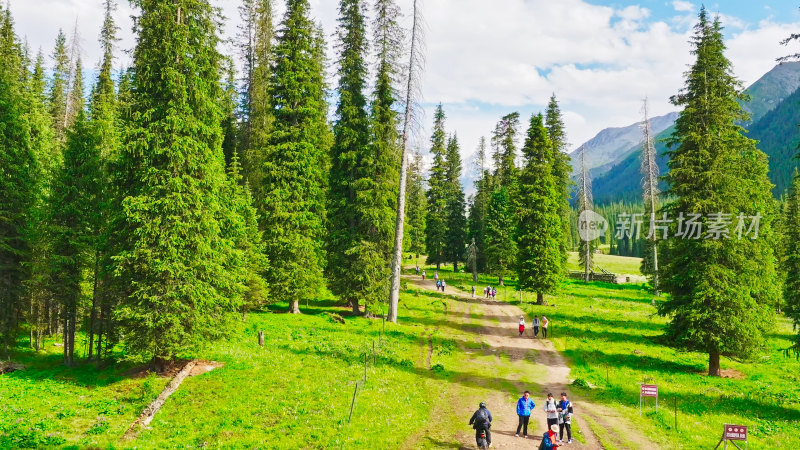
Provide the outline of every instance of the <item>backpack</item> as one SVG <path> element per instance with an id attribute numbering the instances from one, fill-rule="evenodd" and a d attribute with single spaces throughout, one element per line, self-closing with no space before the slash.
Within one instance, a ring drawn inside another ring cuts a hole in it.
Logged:
<path id="1" fill-rule="evenodd" d="M 487 412 L 484 408 L 480 408 L 476 414 L 476 418 L 474 424 L 474 429 L 488 429 L 490 425 Z"/>
<path id="2" fill-rule="evenodd" d="M 545 440 L 546 438 L 549 442 L 549 433 L 545 432 L 539 445 L 538 450 L 546 450 L 547 448 L 545 445 Z M 551 446 L 552 448 L 552 444 L 551 442 Z"/>

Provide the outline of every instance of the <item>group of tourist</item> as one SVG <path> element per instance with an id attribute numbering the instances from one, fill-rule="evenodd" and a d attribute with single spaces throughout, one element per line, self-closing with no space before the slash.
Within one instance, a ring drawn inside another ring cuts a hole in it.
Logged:
<path id="1" fill-rule="evenodd" d="M 567 439 L 566 444 L 572 444 L 571 419 L 574 412 L 573 407 L 565 392 L 561 392 L 561 401 L 556 401 L 552 393 L 548 393 L 544 408 L 547 424 L 547 431 L 543 434 L 540 448 L 553 449 L 564 445 L 564 435 L 566 430 Z M 523 438 L 527 438 L 530 417 L 536 404 L 530 397 L 530 392 L 526 390 L 516 404 L 516 411 L 519 420 L 515 435 L 520 438 L 520 431 Z M 488 443 L 491 447 L 491 429 L 492 416 L 485 403 L 481 402 L 479 409 L 474 413 L 469 423 L 476 431 L 476 439 L 484 432 Z"/>
<path id="2" fill-rule="evenodd" d="M 550 321 L 544 316 L 538 317 L 534 316 L 532 323 L 534 337 L 537 338 L 541 328 L 543 338 L 547 339 L 547 332 L 549 325 Z M 519 321 L 519 336 L 523 336 L 525 329 L 526 324 L 524 316 L 520 316 Z"/>

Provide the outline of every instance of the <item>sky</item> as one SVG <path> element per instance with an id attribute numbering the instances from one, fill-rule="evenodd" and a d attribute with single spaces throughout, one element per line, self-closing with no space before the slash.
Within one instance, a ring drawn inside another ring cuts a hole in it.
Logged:
<path id="1" fill-rule="evenodd" d="M 426 65 L 422 80 L 421 116 L 416 146 L 427 151 L 434 106 L 442 102 L 447 117 L 446 130 L 458 136 L 467 170 L 481 136 L 489 136 L 500 116 L 516 111 L 522 115 L 522 129 L 531 115 L 543 111 L 551 94 L 556 94 L 564 114 L 569 142 L 574 149 L 606 127 L 626 126 L 641 120 L 641 101 L 647 96 L 652 116 L 674 111 L 668 99 L 683 87 L 683 74 L 692 60 L 688 41 L 700 7 L 700 1 L 676 0 L 419 0 L 425 20 Z M 710 13 L 720 15 L 734 72 L 747 87 L 774 66 L 777 57 L 800 50 L 778 44 L 792 32 L 800 32 L 800 2 L 785 0 L 728 0 L 705 3 Z M 32 49 L 50 55 L 59 27 L 69 34 L 77 26 L 85 66 L 97 66 L 101 53 L 97 39 L 102 21 L 102 0 L 10 0 L 18 34 L 25 37 Z M 322 24 L 328 39 L 329 59 L 335 62 L 334 43 L 338 2 L 334 0 L 311 0 L 313 17 Z M 135 13 L 126 0 L 121 0 L 116 14 L 121 37 L 118 67 L 130 62 L 129 50 L 135 45 L 130 16 Z M 236 36 L 239 0 L 211 0 L 227 17 L 222 35 L 232 39 Z M 405 13 L 410 14 L 412 0 L 396 0 Z M 278 19 L 283 16 L 284 0 L 275 0 Z M 336 86 L 331 66 L 330 86 Z M 233 54 L 232 44 L 223 50 Z"/>

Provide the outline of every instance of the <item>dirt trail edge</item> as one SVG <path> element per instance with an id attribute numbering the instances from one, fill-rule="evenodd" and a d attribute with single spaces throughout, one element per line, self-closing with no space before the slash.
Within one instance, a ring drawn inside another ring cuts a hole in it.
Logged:
<path id="1" fill-rule="evenodd" d="M 449 286 L 446 294 L 458 298 L 450 304 L 467 314 L 453 314 L 462 325 L 459 330 L 484 346 L 484 354 L 495 354 L 492 366 L 486 368 L 487 375 L 504 374 L 501 380 L 486 378 L 471 381 L 479 382 L 492 393 L 485 399 L 493 415 L 492 437 L 494 448 L 537 448 L 542 434 L 546 429 L 546 417 L 543 411 L 544 400 L 549 391 L 557 396 L 561 391 L 568 391 L 570 370 L 563 357 L 548 340 L 519 336 L 516 329 L 519 316 L 525 316 L 528 324 L 532 321 L 518 306 L 509 303 L 476 297 Z M 629 449 L 656 449 L 660 447 L 652 442 L 611 409 L 571 396 L 575 411 L 573 422 L 580 429 L 586 443 L 576 441 L 561 448 L 568 449 L 603 449 L 603 441 L 614 448 Z M 514 436 L 518 420 L 515 411 L 515 402 L 523 390 L 530 390 L 536 406 L 530 420 L 529 439 Z M 465 424 L 464 430 L 459 430 L 455 436 L 462 448 L 475 448 L 474 433 L 465 425 L 472 411 L 478 405 L 471 405 L 463 411 L 448 410 L 435 412 L 432 416 L 434 421 L 441 414 L 464 414 L 466 410 L 471 410 L 463 420 Z M 435 292 L 436 287 L 433 281 L 421 279 L 415 276 L 404 276 L 412 285 Z M 413 448 L 422 436 L 414 436 L 401 448 Z"/>

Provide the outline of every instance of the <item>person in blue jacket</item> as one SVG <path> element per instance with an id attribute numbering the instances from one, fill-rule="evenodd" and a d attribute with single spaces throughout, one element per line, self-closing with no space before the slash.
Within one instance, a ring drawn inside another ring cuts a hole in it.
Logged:
<path id="1" fill-rule="evenodd" d="M 517 401 L 516 411 L 519 418 L 519 423 L 516 431 L 516 435 L 518 438 L 521 428 L 523 432 L 523 437 L 527 438 L 527 432 L 530 416 L 535 406 L 534 402 L 530 397 L 530 391 L 525 391 L 522 397 Z"/>

